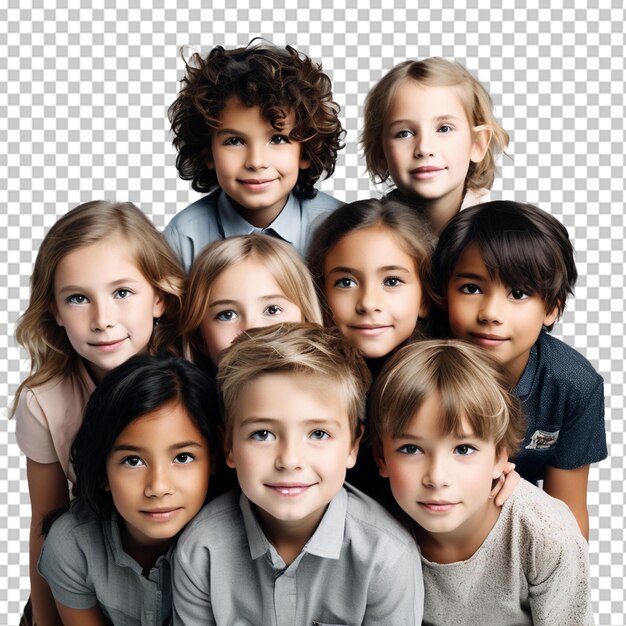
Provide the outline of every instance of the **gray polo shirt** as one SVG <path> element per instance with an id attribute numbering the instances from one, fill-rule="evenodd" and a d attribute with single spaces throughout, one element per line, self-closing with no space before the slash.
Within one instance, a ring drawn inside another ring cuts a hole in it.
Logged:
<path id="1" fill-rule="evenodd" d="M 345 625 L 349 624 L 411 626 L 421 623 L 423 607 L 423 585 L 418 551 L 412 537 L 375 501 L 347 484 L 332 501 L 316 530 L 297 558 L 288 567 L 261 530 L 250 502 L 243 494 L 231 492 L 207 504 L 181 535 L 173 559 L 174 625 L 198 624 L 276 626 Z"/>
<path id="2" fill-rule="evenodd" d="M 38 564 L 38 570 L 48 583 L 56 601 L 68 607 L 76 609 L 86 609 L 99 605 L 103 614 L 117 626 L 145 626 L 166 625 L 171 623 L 171 585 L 169 560 L 172 550 L 159 558 L 146 577 L 142 576 L 142 567 L 123 550 L 118 524 L 115 518 L 104 521 L 96 518 L 88 511 L 75 507 L 55 521 L 45 541 Z"/>
<path id="3" fill-rule="evenodd" d="M 304 256 L 310 235 L 314 228 L 325 216 L 343 203 L 329 195 L 319 191 L 313 199 L 298 199 L 291 193 L 285 206 L 273 222 L 266 228 L 258 228 L 253 226 L 240 215 L 227 195 L 219 187 L 190 205 L 174 217 L 164 230 L 164 235 L 188 272 L 194 259 L 204 247 L 213 242 L 230 236 L 262 233 L 277 237 L 290 243 Z"/>

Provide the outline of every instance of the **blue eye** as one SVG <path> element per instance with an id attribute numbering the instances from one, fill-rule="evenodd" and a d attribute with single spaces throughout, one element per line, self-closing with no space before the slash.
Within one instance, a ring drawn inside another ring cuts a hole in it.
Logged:
<path id="1" fill-rule="evenodd" d="M 121 299 L 127 299 L 132 292 L 129 289 L 123 288 L 121 288 L 115 291 L 115 297 Z"/>
<path id="2" fill-rule="evenodd" d="M 452 132 L 454 130 L 452 126 L 445 124 L 443 124 L 439 127 L 438 132 L 445 134 Z"/>
<path id="3" fill-rule="evenodd" d="M 404 282 L 403 280 L 397 277 L 391 276 L 384 279 L 383 284 L 388 287 L 396 287 L 401 285 L 405 283 Z"/>
<path id="4" fill-rule="evenodd" d="M 420 454 L 421 451 L 419 447 L 413 444 L 405 444 L 398 448 L 398 452 L 399 452 L 406 455 L 415 455 Z"/>
<path id="5" fill-rule="evenodd" d="M 327 439 L 331 438 L 330 437 L 329 433 L 323 430 L 315 430 L 310 434 L 311 439 L 319 440 L 319 441 Z"/>
<path id="6" fill-rule="evenodd" d="M 271 138 L 270 143 L 278 145 L 282 144 L 286 144 L 290 143 L 288 136 L 284 135 L 275 135 Z"/>
<path id="7" fill-rule="evenodd" d="M 232 310 L 225 310 L 221 311 L 215 315 L 215 319 L 226 322 L 232 321 L 238 317 L 236 312 Z"/>
<path id="8" fill-rule="evenodd" d="M 344 277 L 335 281 L 333 286 L 342 289 L 346 289 L 358 286 L 354 279 L 346 277 Z"/>
<path id="9" fill-rule="evenodd" d="M 394 137 L 396 138 L 403 139 L 408 138 L 413 136 L 413 132 L 407 129 L 403 129 L 395 133 Z"/>
<path id="10" fill-rule="evenodd" d="M 476 448 L 471 445 L 467 444 L 461 444 L 457 446 L 456 445 L 455 452 L 458 454 L 464 456 L 468 456 L 476 452 Z"/>
<path id="11" fill-rule="evenodd" d="M 73 304 L 80 305 L 84 304 L 88 302 L 88 298 L 85 296 L 81 294 L 73 294 L 69 296 L 64 300 L 69 304 Z"/>
<path id="12" fill-rule="evenodd" d="M 251 434 L 250 438 L 256 441 L 270 441 L 276 439 L 274 434 L 267 430 L 256 431 Z"/>

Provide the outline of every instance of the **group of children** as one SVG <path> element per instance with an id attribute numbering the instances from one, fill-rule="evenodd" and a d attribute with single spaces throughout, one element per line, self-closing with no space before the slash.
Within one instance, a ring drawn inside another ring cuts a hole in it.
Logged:
<path id="1" fill-rule="evenodd" d="M 170 114 L 179 174 L 207 195 L 178 214 L 161 234 L 135 206 L 98 201 L 81 205 L 60 218 L 43 241 L 33 270 L 31 301 L 16 328 L 17 340 L 31 355 L 31 374 L 18 388 L 14 404 L 17 441 L 25 454 L 32 511 L 30 542 L 32 618 L 25 612 L 23 624 L 395 624 L 591 624 L 586 494 L 589 465 L 606 457 L 602 379 L 581 355 L 547 333 L 562 313 L 577 276 L 567 229 L 536 206 L 488 199 L 498 157 L 509 138 L 495 119 L 488 92 L 463 66 L 440 59 L 404 62 L 394 68 L 367 94 L 362 141 L 368 171 L 376 182 L 394 181 L 386 197 L 343 204 L 313 188 L 322 175 L 331 176 L 343 135 L 328 76 L 303 53 L 252 41 L 248 47 L 193 56 Z"/>

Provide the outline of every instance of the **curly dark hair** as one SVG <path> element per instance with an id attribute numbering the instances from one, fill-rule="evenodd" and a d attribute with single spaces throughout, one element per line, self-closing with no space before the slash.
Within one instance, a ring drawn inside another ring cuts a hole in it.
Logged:
<path id="1" fill-rule="evenodd" d="M 228 50 L 216 45 L 204 59 L 196 52 L 186 63 L 186 73 L 181 82 L 181 90 L 169 110 L 174 145 L 178 152 L 176 164 L 181 178 L 192 181 L 192 189 L 206 193 L 217 185 L 216 173 L 205 165 L 212 160 L 211 143 L 212 132 L 220 126 L 220 115 L 230 98 L 236 98 L 249 107 L 258 106 L 263 115 L 276 130 L 280 131 L 286 117 L 290 111 L 294 111 L 296 123 L 289 135 L 290 140 L 302 143 L 302 157 L 310 162 L 310 168 L 301 169 L 293 193 L 300 198 L 311 198 L 315 196 L 314 185 L 324 172 L 327 179 L 334 172 L 338 149 L 343 148 L 342 140 L 345 133 L 338 118 L 340 107 L 333 101 L 330 78 L 309 57 L 289 46 L 284 49 L 253 39 L 246 47 Z"/>

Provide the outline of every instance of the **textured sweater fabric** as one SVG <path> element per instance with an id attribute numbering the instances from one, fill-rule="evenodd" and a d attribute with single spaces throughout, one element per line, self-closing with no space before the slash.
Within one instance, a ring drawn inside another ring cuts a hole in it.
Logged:
<path id="1" fill-rule="evenodd" d="M 496 523 L 479 549 L 466 561 L 444 564 L 433 563 L 422 557 L 425 594 L 424 625 L 470 624 L 474 626 L 517 626 L 533 624 L 537 626 L 584 626 L 593 624 L 589 580 L 588 547 L 572 514 L 564 504 L 523 480 L 505 503 Z"/>

